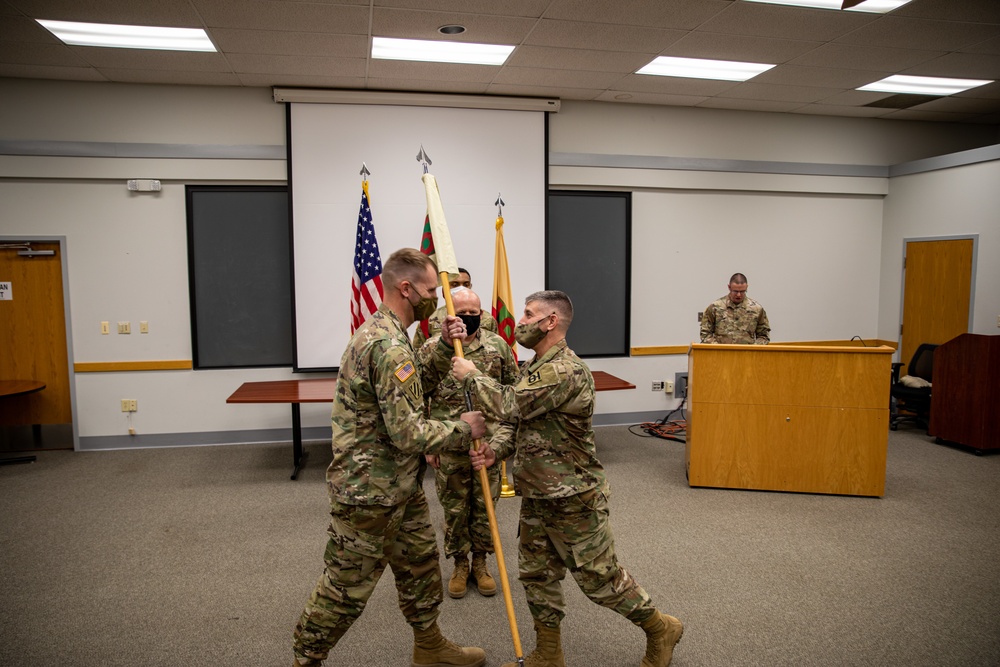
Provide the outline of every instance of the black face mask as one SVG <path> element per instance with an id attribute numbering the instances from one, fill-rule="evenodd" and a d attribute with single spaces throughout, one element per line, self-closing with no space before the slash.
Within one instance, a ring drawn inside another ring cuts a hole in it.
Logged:
<path id="1" fill-rule="evenodd" d="M 467 335 L 472 336 L 478 329 L 481 322 L 481 315 L 458 314 L 458 317 L 461 318 L 465 325 L 467 330 Z"/>

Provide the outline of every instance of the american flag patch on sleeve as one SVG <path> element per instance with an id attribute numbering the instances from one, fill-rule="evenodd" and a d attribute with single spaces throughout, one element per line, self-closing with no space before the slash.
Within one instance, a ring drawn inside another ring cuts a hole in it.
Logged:
<path id="1" fill-rule="evenodd" d="M 393 375 L 401 382 L 404 382 L 414 374 L 415 370 L 412 361 L 407 361 L 397 368 Z"/>

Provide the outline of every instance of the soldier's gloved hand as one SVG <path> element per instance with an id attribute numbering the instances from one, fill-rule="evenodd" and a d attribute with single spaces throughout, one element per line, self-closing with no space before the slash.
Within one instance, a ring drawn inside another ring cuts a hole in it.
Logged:
<path id="1" fill-rule="evenodd" d="M 475 370 L 475 365 L 470 361 L 456 356 L 452 358 L 453 367 L 452 370 L 452 375 L 461 383 L 469 373 Z"/>
<path id="2" fill-rule="evenodd" d="M 485 421 L 481 412 L 479 411 L 474 411 L 470 412 L 461 413 L 460 419 L 470 425 L 472 429 L 472 439 L 478 439 L 483 437 L 485 433 Z"/>
<path id="3" fill-rule="evenodd" d="M 436 470 L 440 468 L 440 455 L 435 455 L 429 454 L 425 455 L 425 459 L 428 465 Z"/>
<path id="4" fill-rule="evenodd" d="M 489 444 L 484 442 L 481 449 L 478 452 L 474 447 L 470 449 L 470 460 L 473 470 L 477 471 L 484 467 L 491 467 L 496 461 L 496 456 Z"/>
<path id="5" fill-rule="evenodd" d="M 442 339 L 447 345 L 452 346 L 454 338 L 463 341 L 467 332 L 466 327 L 462 319 L 456 316 L 447 316 L 442 326 L 442 330 L 441 335 Z"/>

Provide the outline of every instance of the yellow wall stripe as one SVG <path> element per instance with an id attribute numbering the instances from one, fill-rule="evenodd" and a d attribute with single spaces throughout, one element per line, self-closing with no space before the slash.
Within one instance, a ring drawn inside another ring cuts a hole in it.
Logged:
<path id="1" fill-rule="evenodd" d="M 157 360 L 155 361 L 132 361 L 110 362 L 80 362 L 74 364 L 74 371 L 78 373 L 99 372 L 144 371 L 175 370 L 193 370 L 193 364 L 192 360 Z"/>

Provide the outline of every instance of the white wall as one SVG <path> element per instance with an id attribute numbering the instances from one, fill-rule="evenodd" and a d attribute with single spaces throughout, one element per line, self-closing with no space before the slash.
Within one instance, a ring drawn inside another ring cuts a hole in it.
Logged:
<path id="1" fill-rule="evenodd" d="M 9 154 L 0 155 L 0 237 L 66 236 L 73 353 L 76 362 L 191 359 L 184 184 L 195 183 L 283 183 L 285 160 L 258 156 L 285 145 L 284 109 L 263 89 L 77 83 L 0 79 L 0 144 Z M 752 294 L 766 304 L 777 339 L 887 337 L 898 312 L 897 239 L 917 234 L 914 220 L 934 209 L 930 202 L 904 206 L 910 197 L 935 199 L 941 186 L 972 192 L 943 207 L 941 221 L 924 225 L 928 229 L 981 233 L 976 302 L 978 331 L 998 313 L 996 227 L 996 164 L 969 168 L 976 178 L 958 177 L 953 185 L 944 172 L 902 178 L 899 188 L 882 177 L 627 168 L 586 165 L 550 168 L 550 187 L 633 190 L 633 345 L 686 345 L 696 334 L 695 313 L 721 294 L 726 277 L 736 269 L 750 275 Z M 995 128 L 569 102 L 550 118 L 550 151 L 566 154 L 637 155 L 813 164 L 886 165 L 995 143 Z M 289 369 L 87 373 L 74 376 L 80 437 L 94 446 L 127 432 L 118 399 L 135 397 L 141 406 L 134 419 L 139 435 L 288 428 L 289 406 L 227 406 L 224 399 L 243 381 L 291 378 Z M 598 394 L 598 411 L 604 421 L 632 421 L 637 413 L 666 412 L 676 401 L 649 390 L 650 383 L 686 369 L 685 356 L 592 359 L 591 366 L 633 381 L 639 389 Z M 82 150 L 108 149 L 110 157 L 58 157 L 30 154 L 33 147 L 51 149 L 51 143 L 95 142 Z M 101 336 L 100 321 L 149 320 L 149 335 Z M 163 192 L 129 194 L 123 181 L 137 177 L 162 179 Z M 314 405 L 303 408 L 304 427 L 326 427 L 330 406 Z M 183 157 L 122 157 L 148 144 L 175 148 Z M 825 272 L 826 291 L 808 289 L 817 272 Z M 957 223 L 954 210 L 974 209 L 966 224 Z M 238 159 L 241 149 L 258 158 Z"/>

